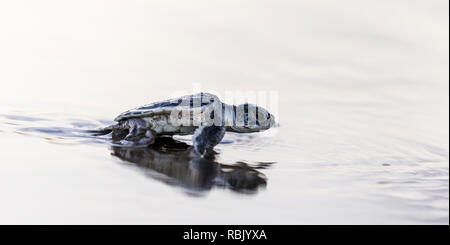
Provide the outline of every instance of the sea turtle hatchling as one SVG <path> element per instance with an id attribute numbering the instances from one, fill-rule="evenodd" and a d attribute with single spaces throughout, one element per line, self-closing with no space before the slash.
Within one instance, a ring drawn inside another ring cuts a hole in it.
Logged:
<path id="1" fill-rule="evenodd" d="M 104 135 L 112 132 L 112 137 L 113 141 L 119 141 L 124 144 L 139 145 L 150 145 L 155 141 L 155 137 L 169 135 L 192 135 L 194 149 L 202 156 L 211 151 L 214 146 L 220 143 L 223 138 L 226 131 L 240 133 L 247 133 L 263 131 L 268 129 L 275 124 L 274 116 L 262 107 L 252 104 L 247 103 L 236 106 L 222 103 L 217 96 L 209 93 L 196 93 L 198 94 L 188 95 L 177 98 L 150 104 L 124 112 L 114 119 L 118 123 L 98 131 L 97 135 Z"/>

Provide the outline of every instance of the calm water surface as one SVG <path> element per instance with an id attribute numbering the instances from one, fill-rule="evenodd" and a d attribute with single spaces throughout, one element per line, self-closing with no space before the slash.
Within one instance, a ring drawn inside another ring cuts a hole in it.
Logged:
<path id="1" fill-rule="evenodd" d="M 0 4 L 0 134 L 0 223 L 57 224 L 398 224 L 449 224 L 448 41 L 448 1 L 342 1 L 338 2 L 251 1 L 244 4 L 240 1 L 198 1 L 193 4 L 165 1 L 145 2 L 141 1 L 113 2 L 106 7 L 101 1 L 80 1 L 64 4 L 59 1 L 27 2 L 16 1 Z M 257 134 L 227 134 L 222 144 L 218 145 L 216 158 L 207 160 L 191 158 L 189 137 L 159 140 L 152 148 L 125 148 L 112 144 L 107 137 L 92 137 L 85 131 L 110 125 L 114 117 L 125 110 L 170 97 L 175 93 L 192 93 L 195 83 L 223 98 L 226 91 L 275 91 L 279 94 L 277 112 L 281 127 Z"/>

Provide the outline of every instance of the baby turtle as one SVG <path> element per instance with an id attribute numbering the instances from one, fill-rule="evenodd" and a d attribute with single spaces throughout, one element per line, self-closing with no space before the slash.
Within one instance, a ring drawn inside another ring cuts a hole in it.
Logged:
<path id="1" fill-rule="evenodd" d="M 156 137 L 170 135 L 193 135 L 193 145 L 195 150 L 202 156 L 211 151 L 214 146 L 220 143 L 223 138 L 226 131 L 240 133 L 249 133 L 267 130 L 275 124 L 274 116 L 263 108 L 256 105 L 247 103 L 236 106 L 222 103 L 217 96 L 209 93 L 198 93 L 164 101 L 152 103 L 135 109 L 129 110 L 121 114 L 114 119 L 118 123 L 99 131 L 97 135 L 104 135 L 112 132 L 112 140 L 119 141 L 124 144 L 141 145 L 149 145 L 154 143 Z"/>

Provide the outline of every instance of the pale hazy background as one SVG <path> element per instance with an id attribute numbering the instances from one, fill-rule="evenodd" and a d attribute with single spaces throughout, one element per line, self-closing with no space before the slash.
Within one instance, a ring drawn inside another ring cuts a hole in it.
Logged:
<path id="1" fill-rule="evenodd" d="M 57 120 L 56 125 L 74 118 L 85 120 L 111 120 L 122 111 L 168 97 L 177 90 L 192 91 L 194 83 L 201 83 L 204 89 L 222 93 L 228 90 L 278 91 L 280 129 L 276 137 L 252 144 L 219 146 L 222 161 L 276 161 L 274 167 L 263 171 L 269 180 L 267 188 L 252 196 L 237 195 L 225 190 L 213 190 L 202 198 L 193 198 L 176 189 L 123 167 L 109 154 L 107 146 L 50 144 L 44 139 L 17 134 L 17 127 L 28 127 L 27 122 L 0 118 L 0 144 L 2 155 L 0 162 L 0 223 L 193 223 L 242 224 L 367 223 L 448 224 L 449 74 L 449 1 L 128 1 L 91 1 L 1 1 L 0 6 L 0 115 L 24 115 Z"/>

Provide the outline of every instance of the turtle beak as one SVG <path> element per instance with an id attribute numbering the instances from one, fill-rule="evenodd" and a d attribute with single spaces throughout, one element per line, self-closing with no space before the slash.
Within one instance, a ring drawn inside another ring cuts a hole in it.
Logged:
<path id="1" fill-rule="evenodd" d="M 274 121 L 271 127 L 277 128 L 281 126 L 280 125 L 279 123 Z"/>
<path id="2" fill-rule="evenodd" d="M 269 123 L 270 127 L 279 127 L 279 124 L 276 120 L 275 122 L 275 117 L 272 115 L 270 119 L 270 125 Z"/>

